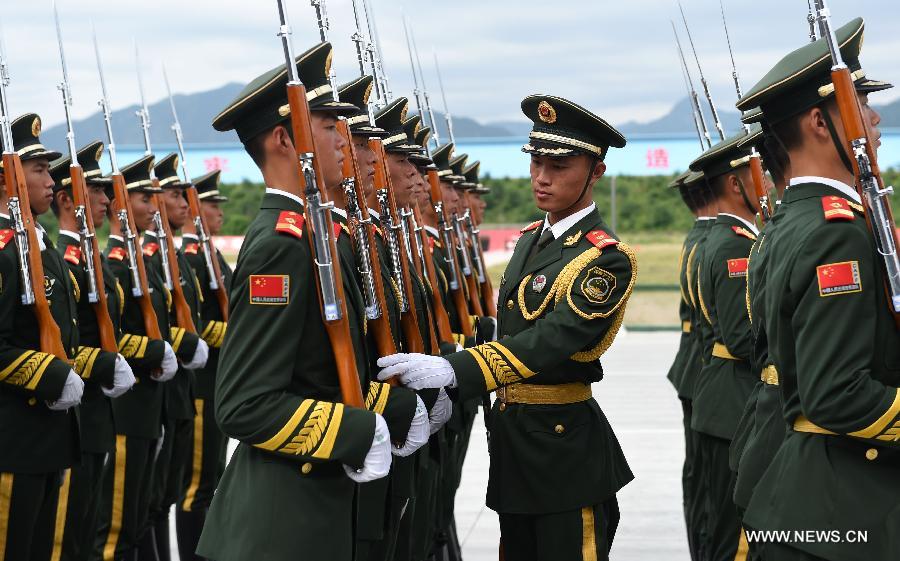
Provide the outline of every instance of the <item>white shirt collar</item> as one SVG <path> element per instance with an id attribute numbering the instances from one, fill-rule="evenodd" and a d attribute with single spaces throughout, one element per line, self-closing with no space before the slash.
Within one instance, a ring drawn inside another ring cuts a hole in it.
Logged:
<path id="1" fill-rule="evenodd" d="M 702 217 L 698 217 L 697 220 L 704 221 L 713 220 L 717 217 L 713 216 L 700 216 Z"/>
<path id="2" fill-rule="evenodd" d="M 759 230 L 755 224 L 740 217 L 729 213 L 719 213 L 719 216 L 727 216 L 731 218 L 735 219 L 742 223 L 751 231 L 756 235 L 759 235 Z"/>
<path id="3" fill-rule="evenodd" d="M 435 228 L 427 225 L 423 225 L 427 232 L 429 232 L 432 236 L 436 237 L 440 237 L 440 235 L 439 231 Z"/>
<path id="4" fill-rule="evenodd" d="M 829 178 L 814 176 L 804 176 L 791 178 L 789 185 L 796 185 L 806 183 L 818 183 L 827 185 L 841 192 L 845 197 L 858 204 L 861 204 L 861 198 L 855 189 L 849 185 L 840 181 Z"/>
<path id="5" fill-rule="evenodd" d="M 110 234 L 109 237 L 110 239 L 114 239 L 120 242 L 124 243 L 124 237 L 119 235 Z"/>
<path id="6" fill-rule="evenodd" d="M 347 213 L 345 209 L 342 209 L 335 207 L 331 210 L 335 213 L 345 219 L 347 219 Z"/>
<path id="7" fill-rule="evenodd" d="M 549 227 L 555 239 L 557 239 L 577 223 L 596 209 L 596 204 L 592 202 L 589 206 L 563 219 L 552 225 L 549 224 L 549 215 L 545 216 L 544 224 L 542 229 L 541 234 Z"/>
<path id="8" fill-rule="evenodd" d="M 377 210 L 370 208 L 369 209 L 369 214 L 375 218 L 379 220 L 380 220 L 380 214 Z"/>
<path id="9" fill-rule="evenodd" d="M 10 219 L 10 215 L 2 213 L 0 213 L 0 218 L 6 219 L 8 220 Z"/>
<path id="10" fill-rule="evenodd" d="M 80 241 L 80 234 L 77 232 L 67 230 L 63 229 L 59 229 L 59 234 L 60 236 L 65 235 L 75 240 Z"/>
<path id="11" fill-rule="evenodd" d="M 194 240 L 199 240 L 199 238 L 197 235 L 189 233 L 183 233 L 182 236 L 184 238 Z"/>
<path id="12" fill-rule="evenodd" d="M 298 196 L 292 193 L 279 189 L 270 187 L 266 187 L 265 192 L 267 194 L 273 194 L 283 196 L 295 201 L 302 206 L 304 201 Z"/>
<path id="13" fill-rule="evenodd" d="M 156 238 L 158 238 L 158 236 L 156 232 L 154 231 L 148 230 L 142 233 L 146 236 L 150 236 Z"/>

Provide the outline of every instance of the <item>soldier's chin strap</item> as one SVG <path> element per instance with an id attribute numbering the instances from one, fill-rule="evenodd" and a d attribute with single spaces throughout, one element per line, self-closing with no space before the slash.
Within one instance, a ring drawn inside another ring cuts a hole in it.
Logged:
<path id="1" fill-rule="evenodd" d="M 743 201 L 745 205 L 749 212 L 755 215 L 758 211 L 753 206 L 751 202 L 746 193 L 746 189 L 744 184 L 742 180 L 735 174 L 735 178 L 739 185 Z"/>
<path id="2" fill-rule="evenodd" d="M 829 112 L 822 106 L 822 109 L 823 118 L 827 126 L 834 145 L 845 167 L 850 173 L 854 173 L 851 161 L 846 151 L 846 149 L 841 142 Z"/>
<path id="3" fill-rule="evenodd" d="M 589 187 L 592 185 L 591 180 L 594 168 L 601 159 L 595 155 L 591 160 L 588 171 L 588 174 L 586 179 L 585 184 L 578 198 L 570 205 L 558 213 L 560 214 L 565 214 L 581 201 Z"/>

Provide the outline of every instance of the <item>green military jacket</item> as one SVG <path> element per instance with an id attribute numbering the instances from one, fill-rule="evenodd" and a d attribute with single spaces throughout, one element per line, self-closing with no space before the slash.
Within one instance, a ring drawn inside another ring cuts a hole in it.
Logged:
<path id="1" fill-rule="evenodd" d="M 745 510 L 756 485 L 770 464 L 784 438 L 786 427 L 781 413 L 782 407 L 776 370 L 769 352 L 769 342 L 765 329 L 765 310 L 767 275 L 770 264 L 767 237 L 774 235 L 777 224 L 770 220 L 763 228 L 751 251 L 748 266 L 746 302 L 748 314 L 751 320 L 752 353 L 751 358 L 751 373 L 757 373 L 759 377 L 748 400 L 730 449 L 730 465 L 737 474 L 734 496 L 735 503 Z"/>
<path id="2" fill-rule="evenodd" d="M 757 378 L 750 371 L 751 341 L 749 319 L 746 307 L 746 280 L 748 255 L 757 235 L 742 221 L 732 215 L 719 214 L 706 239 L 698 272 L 696 300 L 707 326 L 703 352 L 708 359 L 695 381 L 693 396 L 692 430 L 729 440 L 733 437 L 742 412 Z"/>
<path id="3" fill-rule="evenodd" d="M 170 303 L 169 316 L 170 322 L 169 326 L 170 340 L 174 351 L 179 360 L 179 369 L 174 378 L 164 383 L 164 416 L 169 419 L 193 419 L 195 411 L 193 400 L 194 371 L 184 368 L 182 364 L 192 359 L 199 343 L 200 336 L 204 328 L 200 313 L 202 295 L 199 283 L 192 267 L 181 249 L 176 249 L 175 253 L 181 278 L 172 282 L 179 282 L 186 301 L 190 309 L 196 333 L 191 333 L 181 326 L 177 325 L 174 305 Z M 161 251 L 157 236 L 152 232 L 144 232 L 143 251 L 150 265 L 160 277 L 164 279 Z"/>
<path id="4" fill-rule="evenodd" d="M 636 278 L 637 264 L 633 251 L 614 236 L 595 209 L 526 262 L 541 233 L 540 220 L 525 228 L 499 285 L 499 340 L 446 356 L 455 370 L 461 400 L 479 396 L 484 392 L 520 382 L 544 385 L 579 383 L 588 385 L 604 377 L 599 359 L 612 343 L 623 321 L 626 304 Z M 491 416 L 491 459 L 487 505 L 498 512 L 534 514 L 566 511 L 600 503 L 634 478 L 611 427 L 593 397 L 582 402 L 560 405 L 495 404 Z M 563 477 L 547 477 L 552 473 L 567 474 Z"/>
<path id="5" fill-rule="evenodd" d="M 0 472 L 45 473 L 67 468 L 80 461 L 77 408 L 61 411 L 51 411 L 46 404 L 59 398 L 71 368 L 66 361 L 40 351 L 39 333 L 35 314 L 21 302 L 22 286 L 14 230 L 4 228 L 0 233 L 0 319 L 0 391 Z M 44 287 L 52 316 L 60 328 L 63 346 L 69 357 L 74 357 L 78 349 L 77 309 L 71 277 L 62 259 L 45 233 L 39 229 L 38 234 L 47 248 L 40 252 L 44 275 Z"/>
<path id="6" fill-rule="evenodd" d="M 194 371 L 194 394 L 197 399 L 213 400 L 216 374 L 218 367 L 220 349 L 227 331 L 227 324 L 224 320 L 215 291 L 210 288 L 206 262 L 197 238 L 190 234 L 183 234 L 182 251 L 195 274 L 200 287 L 201 301 L 201 315 L 203 322 L 201 336 L 209 346 L 209 356 L 205 366 Z M 233 271 L 220 252 L 216 249 L 216 256 L 224 282 L 226 293 L 230 292 Z"/>
<path id="7" fill-rule="evenodd" d="M 79 406 L 80 420 L 80 436 L 82 452 L 105 453 L 114 450 L 114 429 L 110 399 L 103 394 L 101 386 L 111 387 L 113 383 L 117 353 L 101 351 L 97 318 L 88 297 L 89 286 L 81 250 L 80 240 L 71 233 L 61 231 L 58 237 L 57 248 L 67 265 L 75 291 L 77 306 L 79 341 L 80 346 L 76 355 L 76 370 L 84 381 L 84 392 Z M 101 258 L 104 284 L 97 289 L 105 291 L 110 318 L 113 324 L 117 342 L 120 336 L 120 295 L 116 280 Z"/>
<path id="8" fill-rule="evenodd" d="M 216 419 L 224 433 L 240 442 L 214 497 L 197 551 L 200 555 L 222 561 L 268 558 L 287 559 L 302 554 L 313 559 L 350 560 L 353 550 L 353 501 L 356 485 L 345 474 L 341 464 L 359 468 L 372 445 L 375 422 L 372 412 L 343 405 L 330 341 L 323 325 L 313 262 L 299 198 L 271 188 L 262 199 L 260 211 L 249 227 L 235 267 L 230 298 L 229 325 L 221 352 L 216 384 Z M 346 296 L 354 349 L 364 348 L 359 302 L 351 291 Z M 385 384 L 369 384 L 362 395 L 373 403 L 386 402 L 393 390 Z"/>
<path id="9" fill-rule="evenodd" d="M 748 526 L 763 530 L 813 529 L 868 532 L 866 541 L 791 542 L 790 546 L 825 559 L 847 561 L 900 558 L 900 543 L 897 539 L 900 456 L 900 340 L 887 303 L 882 262 L 860 207 L 850 199 L 853 188 L 824 178 L 819 182 L 791 184 L 783 198 L 782 209 L 773 219 L 777 226 L 767 238 L 769 261 L 766 281 L 764 322 L 784 401 L 783 420 L 792 427 L 773 461 L 757 485 L 744 517 Z"/>
<path id="10" fill-rule="evenodd" d="M 682 391 L 682 384 L 687 369 L 696 367 L 699 373 L 697 352 L 691 332 L 691 324 L 692 304 L 688 294 L 688 284 L 685 279 L 688 263 L 688 258 L 701 235 L 705 232 L 707 221 L 697 218 L 684 240 L 678 263 L 680 296 L 679 305 L 679 316 L 682 327 L 678 350 L 666 378 L 673 384 L 680 398 L 689 399 Z"/>
<path id="11" fill-rule="evenodd" d="M 679 396 L 692 400 L 694 396 L 694 387 L 701 370 L 708 359 L 704 354 L 704 339 L 710 329 L 703 315 L 697 299 L 697 281 L 699 273 L 699 265 L 702 260 L 704 245 L 715 220 L 714 218 L 705 217 L 700 219 L 695 241 L 691 249 L 687 252 L 684 269 L 680 276 L 680 284 L 682 285 L 690 303 L 689 317 L 692 346 L 691 351 L 686 362 L 679 389 Z"/>
<path id="12" fill-rule="evenodd" d="M 151 374 L 160 367 L 164 354 L 164 341 L 169 341 L 169 308 L 171 296 L 146 256 L 140 255 L 144 260 L 151 300 L 163 340 L 152 340 L 147 337 L 140 306 L 132 291 L 133 286 L 125 244 L 120 237 L 110 235 L 106 255 L 110 269 L 116 277 L 124 295 L 121 325 L 123 334 L 119 341 L 119 352 L 129 360 L 137 381 L 130 391 L 112 401 L 114 421 L 117 434 L 148 439 L 155 439 L 161 436 L 163 397 L 163 386 L 152 378 Z"/>

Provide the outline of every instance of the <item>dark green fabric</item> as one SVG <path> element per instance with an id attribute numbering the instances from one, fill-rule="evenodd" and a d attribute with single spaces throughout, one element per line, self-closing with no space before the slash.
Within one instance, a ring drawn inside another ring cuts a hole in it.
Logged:
<path id="1" fill-rule="evenodd" d="M 729 440 L 720 438 L 703 433 L 698 433 L 697 442 L 697 451 L 701 466 L 699 485 L 703 487 L 702 495 L 704 514 L 703 524 L 705 526 L 700 546 L 701 558 L 718 561 L 730 561 L 735 559 L 740 537 L 741 523 L 737 508 L 733 501 L 735 474 L 728 467 Z"/>
<path id="2" fill-rule="evenodd" d="M 690 399 L 691 396 L 682 391 L 683 380 L 687 376 L 686 369 L 696 367 L 696 351 L 691 331 L 682 330 L 678 349 L 674 360 L 667 374 L 667 378 L 673 385 L 678 393 L 679 397 Z M 679 317 L 682 323 L 690 324 L 691 316 L 691 303 L 687 288 L 685 274 L 688 263 L 688 258 L 700 235 L 704 230 L 704 221 L 697 219 L 684 240 L 679 260 L 679 281 L 681 298 L 679 302 Z"/>
<path id="3" fill-rule="evenodd" d="M 769 352 L 778 368 L 780 387 L 784 399 L 783 418 L 789 425 L 801 414 L 819 426 L 842 435 L 830 436 L 789 431 L 778 453 L 756 487 L 745 514 L 747 525 L 762 530 L 812 528 L 868 531 L 867 543 L 791 543 L 791 547 L 831 560 L 889 559 L 898 556 L 896 536 L 898 484 L 897 440 L 884 432 L 897 423 L 897 388 L 900 384 L 900 346 L 882 285 L 882 263 L 861 213 L 850 219 L 826 221 L 823 210 L 823 196 L 844 196 L 840 190 L 819 183 L 793 184 L 782 199 L 782 209 L 772 219 L 778 226 L 767 239 L 770 264 L 767 276 L 764 326 L 770 342 Z M 856 268 L 858 289 L 821 297 L 820 280 L 829 277 L 817 267 L 846 262 Z M 879 423 L 865 436 L 848 436 L 851 432 L 864 430 L 884 416 L 884 430 Z M 879 453 L 875 460 L 866 459 L 870 449 Z"/>
<path id="4" fill-rule="evenodd" d="M 62 554 L 61 559 L 69 561 L 89 558 L 98 529 L 104 467 L 107 456 L 103 453 L 82 453 L 80 464 L 71 467 L 65 522 L 63 531 Z"/>
<path id="5" fill-rule="evenodd" d="M 7 478 L 12 477 L 8 512 L 4 514 L 6 524 L 5 535 L 0 536 L 0 542 L 5 542 L 5 558 L 13 560 L 49 559 L 54 545 L 55 520 L 62 475 L 63 472 L 54 471 L 49 473 L 20 473 L 12 474 L 0 472 L 0 477 Z"/>

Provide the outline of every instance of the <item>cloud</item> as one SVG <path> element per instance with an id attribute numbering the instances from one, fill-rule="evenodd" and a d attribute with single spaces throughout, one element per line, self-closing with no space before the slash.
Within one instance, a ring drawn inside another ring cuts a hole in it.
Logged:
<path id="1" fill-rule="evenodd" d="M 569 97 L 616 122 L 654 119 L 685 94 L 673 42 L 669 18 L 682 30 L 676 5 L 670 0 L 650 0 L 587 2 L 576 0 L 513 0 L 440 2 L 419 0 L 402 3 L 373 0 L 388 75 L 395 95 L 411 96 L 413 86 L 401 18 L 403 12 L 412 22 L 433 103 L 441 108 L 431 49 L 439 54 L 450 111 L 483 121 L 520 119 L 519 101 L 529 93 L 544 92 Z M 155 0 L 151 5 L 133 0 L 58 0 L 77 118 L 95 112 L 99 88 L 90 35 L 91 20 L 97 25 L 112 106 L 119 109 L 138 101 L 132 43 L 140 45 L 148 102 L 164 97 L 160 66 L 165 61 L 175 92 L 188 93 L 211 89 L 233 81 L 244 82 L 282 61 L 274 0 Z M 11 70 L 10 107 L 15 114 L 38 111 L 48 125 L 64 119 L 57 86 L 60 71 L 50 2 L 9 2 L 4 11 L 3 30 Z M 786 52 L 803 44 L 809 36 L 804 3 L 778 0 L 730 1 L 725 2 L 736 59 L 745 91 Z M 863 0 L 831 4 L 835 21 L 841 23 L 859 14 L 867 19 L 867 37 L 863 58 L 869 75 L 896 82 L 895 62 L 900 43 L 894 31 L 900 23 L 900 3 Z M 683 0 L 707 80 L 719 105 L 734 101 L 731 68 L 717 1 Z M 338 81 L 357 75 L 356 54 L 349 36 L 355 31 L 350 0 L 327 1 Z M 319 41 L 314 12 L 307 1 L 287 0 L 297 53 Z M 900 94 L 881 94 L 876 102 L 888 101 Z M 696 67 L 688 50 L 690 68 L 697 80 Z"/>

